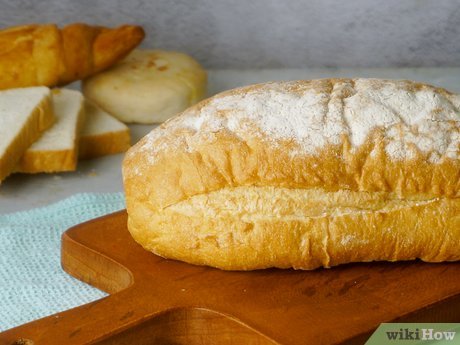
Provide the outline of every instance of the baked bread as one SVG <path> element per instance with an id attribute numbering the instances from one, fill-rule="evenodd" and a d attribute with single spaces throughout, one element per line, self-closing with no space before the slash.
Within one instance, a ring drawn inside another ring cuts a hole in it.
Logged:
<path id="1" fill-rule="evenodd" d="M 308 269 L 361 261 L 386 260 L 390 261 L 420 259 L 431 262 L 460 260 L 460 96 L 440 88 L 408 81 L 368 79 L 325 79 L 321 80 L 267 83 L 228 91 L 201 102 L 154 130 L 128 151 L 123 164 L 123 173 L 128 215 L 128 228 L 135 240 L 148 250 L 164 257 L 229 270 L 250 270 L 270 267 Z"/>
<path id="2" fill-rule="evenodd" d="M 37 140 L 45 130 L 52 126 L 55 119 L 51 102 L 51 93 L 49 88 L 45 87 L 32 87 L 28 88 L 22 88 L 0 91 L 0 183 L 6 177 L 13 172 L 20 158 L 33 142 Z"/>
<path id="3" fill-rule="evenodd" d="M 52 102 L 56 120 L 54 125 L 49 129 L 44 132 L 40 139 L 33 143 L 22 156 L 16 169 L 17 172 L 28 173 L 46 173 L 72 171 L 76 170 L 78 159 L 78 150 L 79 138 L 85 119 L 84 97 L 79 91 L 67 89 L 52 89 Z"/>
<path id="4" fill-rule="evenodd" d="M 41 85 L 50 86 L 63 85 L 84 78 L 101 71 L 109 67 L 123 58 L 142 41 L 144 34 L 143 29 L 138 26 L 125 25 L 115 29 L 85 25 L 77 22 L 60 29 L 55 24 L 35 25 L 37 24 L 14 27 L 0 31 L 0 89 Z"/>
<path id="5" fill-rule="evenodd" d="M 80 137 L 79 148 L 79 158 L 84 159 L 89 159 L 107 155 L 125 152 L 130 148 L 131 144 L 130 130 L 125 124 L 119 121 L 101 109 L 96 105 L 86 99 L 85 105 L 86 115 L 86 121 Z"/>
<path id="6" fill-rule="evenodd" d="M 148 124 L 162 122 L 200 100 L 205 96 L 207 80 L 206 73 L 202 67 L 192 58 L 188 55 L 176 52 L 157 50 L 135 50 L 125 59 L 111 69 L 87 79 L 81 84 L 84 95 L 103 109 L 123 122 Z"/>

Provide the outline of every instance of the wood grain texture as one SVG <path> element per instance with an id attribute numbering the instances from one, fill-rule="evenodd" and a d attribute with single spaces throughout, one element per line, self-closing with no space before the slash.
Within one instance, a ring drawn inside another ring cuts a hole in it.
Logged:
<path id="1" fill-rule="evenodd" d="M 460 263 L 430 264 L 420 262 L 400 263 L 373 263 L 344 265 L 331 269 L 304 271 L 270 269 L 250 272 L 228 272 L 163 259 L 144 250 L 132 240 L 126 228 L 127 214 L 123 211 L 82 224 L 67 231 L 62 238 L 62 265 L 71 275 L 112 294 L 106 298 L 14 328 L 0 334 L 0 344 L 12 344 L 20 338 L 33 340 L 33 344 L 166 344 L 306 344 L 362 344 L 381 322 L 399 321 L 424 322 L 460 322 Z"/>

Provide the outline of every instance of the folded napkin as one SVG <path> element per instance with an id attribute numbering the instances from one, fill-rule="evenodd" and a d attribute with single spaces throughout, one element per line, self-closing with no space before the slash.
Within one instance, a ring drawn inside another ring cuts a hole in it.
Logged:
<path id="1" fill-rule="evenodd" d="M 124 197 L 122 193 L 99 194 L 86 194 L 76 195 L 46 207 L 12 214 L 0 215 L 0 332 L 5 330 L 36 319 L 78 306 L 103 297 L 105 293 L 86 284 L 72 277 L 63 271 L 60 264 L 60 238 L 62 233 L 69 228 L 83 222 L 124 208 Z"/>

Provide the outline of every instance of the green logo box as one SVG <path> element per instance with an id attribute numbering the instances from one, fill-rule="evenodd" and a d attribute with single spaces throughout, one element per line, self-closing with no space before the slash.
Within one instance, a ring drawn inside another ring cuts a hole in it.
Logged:
<path id="1" fill-rule="evenodd" d="M 389 345 L 411 344 L 429 345 L 460 345 L 460 323 L 382 323 L 365 344 L 368 345 Z"/>

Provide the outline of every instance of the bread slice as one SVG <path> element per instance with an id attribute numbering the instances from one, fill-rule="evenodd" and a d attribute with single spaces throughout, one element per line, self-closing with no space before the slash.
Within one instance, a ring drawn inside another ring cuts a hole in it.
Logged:
<path id="1" fill-rule="evenodd" d="M 80 140 L 79 157 L 82 159 L 88 159 L 123 152 L 130 148 L 130 129 L 124 124 L 107 113 L 90 101 L 86 100 L 86 122 L 81 135 Z"/>
<path id="2" fill-rule="evenodd" d="M 42 137 L 29 148 L 21 158 L 17 168 L 17 172 L 31 173 L 72 171 L 76 169 L 78 157 L 78 138 L 84 123 L 84 100 L 83 96 L 79 91 L 64 89 L 54 89 L 52 98 L 54 110 L 56 117 L 56 122 L 53 127 L 44 133 Z"/>
<path id="3" fill-rule="evenodd" d="M 30 145 L 39 138 L 42 133 L 53 124 L 54 120 L 50 89 L 46 87 L 31 87 L 27 88 L 23 88 L 0 91 L 0 182 L 12 172 L 16 166 L 20 158 Z"/>

